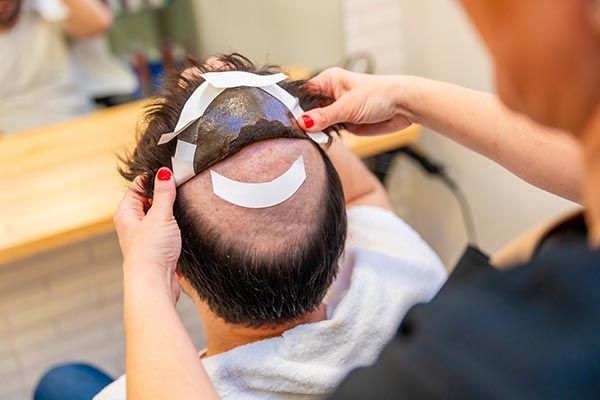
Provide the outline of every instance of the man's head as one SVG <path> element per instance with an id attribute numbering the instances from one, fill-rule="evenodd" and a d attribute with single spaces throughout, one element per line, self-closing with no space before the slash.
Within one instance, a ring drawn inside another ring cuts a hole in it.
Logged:
<path id="1" fill-rule="evenodd" d="M 549 2 L 545 0 L 461 0 L 490 50 L 495 62 L 498 90 L 503 101 L 513 109 L 526 113 L 539 122 L 569 130 L 574 133 L 579 133 L 597 106 L 600 96 L 600 0 L 557 0 Z"/>
<path id="2" fill-rule="evenodd" d="M 0 0 L 0 29 L 10 27 L 15 23 L 18 18 L 20 12 L 22 0 Z"/>
<path id="3" fill-rule="evenodd" d="M 339 177 L 324 151 L 310 139 L 277 138 L 253 142 L 228 158 L 209 167 L 224 177 L 243 182 L 268 182 L 281 175 L 302 155 L 307 178 L 295 194 L 281 204 L 266 208 L 247 208 L 236 206 L 214 195 L 209 169 L 204 170 L 179 187 L 174 213 L 181 230 L 183 243 L 179 271 L 200 300 L 208 305 L 213 313 L 229 323 L 250 326 L 273 326 L 298 320 L 318 307 L 335 276 L 344 245 L 346 232 L 345 206 Z M 134 153 L 127 160 L 123 175 L 130 180 L 141 173 L 152 177 L 161 166 L 170 166 L 174 143 L 157 146 L 160 135 L 173 130 L 185 101 L 202 80 L 199 73 L 181 73 L 168 79 L 166 92 L 150 107 L 145 126 Z M 219 63 L 196 65 L 196 72 L 220 70 L 240 70 L 257 73 L 271 73 L 273 68 L 257 70 L 247 59 L 234 55 L 219 58 Z M 287 81 L 279 84 L 300 100 L 303 108 L 308 109 L 327 99 L 311 93 L 303 82 Z M 151 196 L 152 179 L 147 179 L 142 190 Z M 260 129 L 270 126 L 265 120 Z M 280 125 L 274 124 L 274 129 L 281 129 Z"/>

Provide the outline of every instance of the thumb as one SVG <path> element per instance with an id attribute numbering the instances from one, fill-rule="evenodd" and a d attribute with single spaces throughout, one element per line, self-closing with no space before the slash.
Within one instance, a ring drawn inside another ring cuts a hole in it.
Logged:
<path id="1" fill-rule="evenodd" d="M 173 216 L 173 206 L 176 196 L 176 187 L 172 172 L 169 168 L 161 168 L 157 173 L 154 186 L 154 194 L 152 204 L 148 213 L 156 213 L 167 218 Z"/>
<path id="2" fill-rule="evenodd" d="M 337 123 L 348 122 L 348 116 L 346 115 L 348 110 L 344 103 L 344 97 L 341 97 L 330 105 L 325 107 L 317 108 L 307 111 L 299 118 L 298 123 L 308 132 L 318 132 Z"/>

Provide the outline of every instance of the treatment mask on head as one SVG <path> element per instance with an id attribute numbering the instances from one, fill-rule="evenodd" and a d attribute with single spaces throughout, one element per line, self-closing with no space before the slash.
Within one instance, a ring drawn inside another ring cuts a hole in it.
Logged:
<path id="1" fill-rule="evenodd" d="M 303 112 L 296 98 L 276 84 L 287 78 L 285 74 L 260 75 L 239 71 L 228 71 L 202 74 L 205 82 L 196 89 L 184 106 L 174 132 L 161 135 L 159 145 L 177 138 L 176 150 L 172 160 L 175 181 L 178 186 L 209 167 L 233 155 L 249 144 L 266 139 L 283 138 L 312 139 L 319 143 L 327 143 L 328 137 L 324 133 L 306 134 L 295 121 Z M 211 171 L 214 193 L 225 200 L 240 206 L 256 208 L 274 206 L 292 196 L 306 178 L 303 161 L 300 157 L 285 174 L 271 182 L 261 183 L 247 183 L 231 181 Z"/>

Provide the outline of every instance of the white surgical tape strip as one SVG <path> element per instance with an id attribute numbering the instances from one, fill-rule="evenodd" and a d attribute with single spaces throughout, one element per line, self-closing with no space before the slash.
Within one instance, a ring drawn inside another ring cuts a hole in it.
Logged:
<path id="1" fill-rule="evenodd" d="M 207 82 L 203 82 L 192 94 L 185 104 L 183 108 L 174 131 L 162 135 L 158 143 L 160 145 L 168 142 L 174 138 L 195 121 L 202 116 L 210 104 L 219 95 L 226 89 L 220 88 L 216 88 Z"/>
<path id="2" fill-rule="evenodd" d="M 211 72 L 202 74 L 202 77 L 213 86 L 217 88 L 232 88 L 244 86 L 249 87 L 261 87 L 273 85 L 287 79 L 287 75 L 283 73 L 280 73 L 268 75 L 260 75 L 242 71 L 225 71 L 221 72 Z"/>
<path id="3" fill-rule="evenodd" d="M 179 186 L 195 176 L 194 165 L 193 161 L 182 160 L 172 157 L 171 162 L 172 160 L 173 173 L 176 186 Z"/>
<path id="4" fill-rule="evenodd" d="M 212 185 L 214 194 L 226 201 L 239 206 L 249 208 L 265 208 L 277 205 L 292 197 L 301 186 L 306 178 L 306 172 L 304 167 L 303 156 L 300 156 L 290 167 L 287 171 L 270 182 L 260 183 L 248 183 L 236 181 L 225 177 L 210 169 Z"/>
<path id="5" fill-rule="evenodd" d="M 174 157 L 182 160 L 193 161 L 195 154 L 197 146 L 194 144 L 190 143 L 180 140 L 178 140 Z"/>
<path id="6" fill-rule="evenodd" d="M 318 133 L 307 133 L 310 138 L 315 142 L 321 144 L 323 144 L 328 143 L 330 138 L 325 133 L 321 132 L 316 132 Z"/>
<path id="7" fill-rule="evenodd" d="M 197 146 L 194 144 L 179 140 L 177 142 L 175 154 L 172 160 L 174 179 L 177 186 L 192 178 L 195 174 L 194 169 L 194 159 Z"/>

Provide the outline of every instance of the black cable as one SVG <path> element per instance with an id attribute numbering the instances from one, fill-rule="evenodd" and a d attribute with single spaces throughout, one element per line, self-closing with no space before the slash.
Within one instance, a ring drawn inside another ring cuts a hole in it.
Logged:
<path id="1" fill-rule="evenodd" d="M 438 176 L 442 182 L 446 184 L 451 191 L 455 196 L 460 207 L 469 243 L 473 245 L 478 245 L 478 238 L 474 222 L 474 219 L 470 205 L 462 189 L 457 185 L 455 181 L 445 174 L 442 174 Z"/>
<path id="2" fill-rule="evenodd" d="M 464 193 L 453 179 L 446 174 L 445 167 L 441 164 L 433 161 L 421 152 L 411 147 L 404 147 L 398 151 L 408 156 L 420 166 L 428 174 L 438 178 L 445 184 L 454 195 L 460 208 L 468 239 L 470 244 L 478 245 L 478 239 L 471 207 Z"/>

